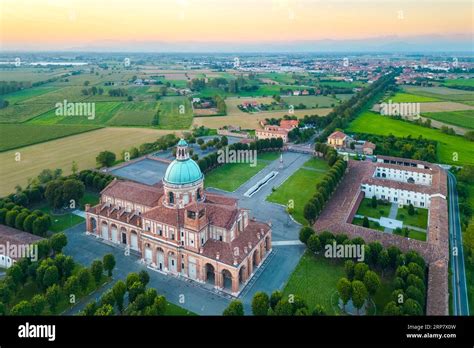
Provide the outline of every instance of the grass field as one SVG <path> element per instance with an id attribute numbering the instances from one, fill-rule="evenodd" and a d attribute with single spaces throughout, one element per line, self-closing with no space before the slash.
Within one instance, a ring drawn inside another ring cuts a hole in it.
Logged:
<path id="1" fill-rule="evenodd" d="M 193 121 L 193 117 L 192 108 L 189 100 L 185 97 L 167 97 L 160 99 L 158 108 L 160 109 L 158 128 L 163 129 L 189 129 Z M 180 113 L 182 109 L 184 113 Z"/>
<path id="2" fill-rule="evenodd" d="M 206 174 L 205 186 L 219 189 L 230 192 L 234 191 L 269 164 L 269 161 L 275 160 L 279 154 L 275 152 L 270 153 L 262 153 L 257 156 L 257 162 L 256 166 L 252 167 L 247 163 L 227 163 L 217 168 Z"/>
<path id="3" fill-rule="evenodd" d="M 434 98 L 439 100 L 464 103 L 469 105 L 469 101 L 474 100 L 474 91 L 462 90 L 444 87 L 430 87 L 408 86 L 404 86 L 403 90 L 411 94 L 415 94 L 419 96 L 424 96 Z"/>
<path id="4" fill-rule="evenodd" d="M 352 122 L 346 130 L 349 132 L 355 132 L 368 133 L 380 135 L 387 135 L 392 134 L 398 137 L 405 137 L 409 135 L 413 137 L 418 137 L 421 135 L 426 138 L 438 141 L 438 146 L 437 151 L 440 163 L 445 163 L 461 165 L 466 164 L 474 164 L 474 147 L 471 142 L 462 137 L 458 136 L 447 135 L 435 129 L 431 129 L 413 124 L 408 122 L 397 120 L 387 117 L 382 116 L 372 112 L 364 112 Z M 454 161 L 456 153 L 458 156 L 458 161 Z"/>
<path id="5" fill-rule="evenodd" d="M 303 214 L 304 206 L 314 194 L 316 191 L 315 184 L 324 178 L 325 172 L 323 172 L 300 168 L 273 192 L 267 197 L 267 201 L 281 204 L 287 206 L 291 199 L 294 203 L 294 210 L 292 215 L 295 220 L 302 224 L 307 225 L 308 223 Z"/>
<path id="6" fill-rule="evenodd" d="M 63 125 L 57 125 L 41 126 L 29 124 L 2 124 L 0 127 L 0 152 L 25 146 L 39 143 L 72 135 L 90 131 L 99 128 L 94 125 L 73 125 L 69 126 Z"/>
<path id="7" fill-rule="evenodd" d="M 380 226 L 381 225 L 377 222 L 369 220 L 369 228 L 371 229 L 378 230 L 383 232 L 385 229 L 384 227 Z M 357 225 L 359 226 L 363 226 L 363 218 L 357 218 L 357 217 L 352 220 L 351 224 Z"/>
<path id="8" fill-rule="evenodd" d="M 399 92 L 392 96 L 388 97 L 384 100 L 387 102 L 391 99 L 392 103 L 409 102 L 417 102 L 421 103 L 426 102 L 432 102 L 439 101 L 439 99 L 432 97 L 425 96 L 408 93 Z"/>
<path id="9" fill-rule="evenodd" d="M 470 129 L 474 129 L 474 110 L 468 110 L 464 111 L 440 112 L 427 113 L 423 113 L 422 116 L 426 117 L 445 123 Z"/>
<path id="10" fill-rule="evenodd" d="M 356 213 L 358 215 L 360 215 L 374 218 L 378 219 L 381 217 L 388 217 L 390 210 L 390 205 L 386 205 L 384 206 L 380 204 L 378 204 L 376 208 L 372 208 L 371 201 L 371 199 L 367 198 L 365 198 L 361 203 Z"/>
<path id="11" fill-rule="evenodd" d="M 415 208 L 415 215 L 408 215 L 408 207 L 404 206 L 403 208 L 399 208 L 398 210 L 396 219 L 403 221 L 404 225 L 408 225 L 412 226 L 426 229 L 428 224 L 428 209 L 419 208 Z"/>
<path id="12" fill-rule="evenodd" d="M 110 127 L 85 133 L 30 146 L 20 149 L 21 161 L 15 161 L 15 154 L 18 150 L 11 150 L 0 153 L 0 196 L 11 193 L 17 184 L 25 186 L 29 178 L 34 178 L 44 169 L 62 168 L 65 175 L 70 173 L 72 162 L 76 161 L 80 170 L 96 167 L 95 159 L 99 152 L 106 150 L 116 153 L 119 159 L 121 151 L 146 142 L 154 141 L 160 136 L 174 132 L 167 130 L 158 130 L 146 128 L 122 128 Z"/>
<path id="13" fill-rule="evenodd" d="M 426 241 L 426 239 L 427 233 L 413 230 L 411 229 L 409 229 L 408 238 L 422 241 Z M 403 231 L 400 233 L 398 233 L 394 231 L 394 234 L 396 234 L 404 236 Z"/>
<path id="14" fill-rule="evenodd" d="M 328 166 L 327 162 L 317 158 L 312 158 L 303 164 L 303 168 L 309 168 L 324 172 L 330 169 L 329 164 Z"/>
<path id="15" fill-rule="evenodd" d="M 303 255 L 284 288 L 283 294 L 286 298 L 290 295 L 297 295 L 305 301 L 311 311 L 315 308 L 316 305 L 321 305 L 329 315 L 334 315 L 338 313 L 333 308 L 333 303 L 331 303 L 331 298 L 337 291 L 336 286 L 339 279 L 345 276 L 343 263 L 339 261 L 330 260 L 320 256 L 316 256 L 308 251 Z"/>

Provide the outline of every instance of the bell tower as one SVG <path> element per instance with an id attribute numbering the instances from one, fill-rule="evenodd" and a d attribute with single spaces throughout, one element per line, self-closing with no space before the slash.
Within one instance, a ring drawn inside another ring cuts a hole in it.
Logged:
<path id="1" fill-rule="evenodd" d="M 188 146 L 187 142 L 183 139 L 181 139 L 178 143 L 177 145 L 176 158 L 179 161 L 184 161 L 189 159 L 189 155 Z"/>

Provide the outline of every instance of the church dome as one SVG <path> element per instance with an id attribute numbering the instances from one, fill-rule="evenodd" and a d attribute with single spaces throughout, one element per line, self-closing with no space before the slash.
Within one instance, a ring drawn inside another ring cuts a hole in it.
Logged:
<path id="1" fill-rule="evenodd" d="M 200 180 L 204 177 L 197 163 L 189 157 L 187 149 L 188 145 L 182 138 L 178 144 L 177 160 L 176 158 L 168 167 L 165 173 L 164 182 L 175 185 L 182 185 L 191 184 Z"/>

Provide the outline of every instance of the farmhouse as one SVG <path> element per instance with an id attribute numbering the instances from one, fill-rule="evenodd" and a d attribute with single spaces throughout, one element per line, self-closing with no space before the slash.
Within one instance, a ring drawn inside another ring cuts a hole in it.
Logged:
<path id="1" fill-rule="evenodd" d="M 115 180 L 102 191 L 100 203 L 94 207 L 86 206 L 87 232 L 116 245 L 120 245 L 133 252 L 138 253 L 149 268 L 172 275 L 184 277 L 202 283 L 209 283 L 216 288 L 237 295 L 271 251 L 271 225 L 250 218 L 250 211 L 238 207 L 237 200 L 204 191 L 204 177 L 198 165 L 189 156 L 187 143 L 182 139 L 177 146 L 176 159 L 168 167 L 162 181 L 153 187 L 129 181 Z"/>
<path id="2" fill-rule="evenodd" d="M 299 123 L 298 120 L 281 120 L 279 126 L 273 125 L 264 125 L 264 129 L 257 129 L 255 134 L 256 134 L 257 139 L 263 139 L 282 138 L 284 143 L 288 143 L 288 134 L 292 129 L 297 128 Z"/>
<path id="3" fill-rule="evenodd" d="M 340 131 L 336 131 L 329 135 L 327 139 L 329 145 L 337 149 L 340 148 L 344 148 L 346 145 L 347 135 L 344 133 Z"/>

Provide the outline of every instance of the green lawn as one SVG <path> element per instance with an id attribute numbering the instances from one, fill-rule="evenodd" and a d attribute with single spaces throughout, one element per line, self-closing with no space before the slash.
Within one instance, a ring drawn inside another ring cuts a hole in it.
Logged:
<path id="1" fill-rule="evenodd" d="M 206 174 L 205 186 L 220 189 L 226 191 L 233 192 L 257 173 L 268 165 L 270 161 L 276 160 L 279 156 L 279 152 L 262 152 L 257 155 L 257 163 L 255 167 L 251 167 L 249 163 L 226 163 Z"/>
<path id="2" fill-rule="evenodd" d="M 115 126 L 151 126 L 153 118 L 156 113 L 157 109 L 157 102 L 131 102 L 127 103 L 124 103 L 120 109 L 116 113 L 114 117 L 109 121 L 108 120 L 108 125 Z"/>
<path id="3" fill-rule="evenodd" d="M 474 87 L 474 78 L 470 78 L 472 79 L 448 79 L 443 82 L 444 85 L 448 87 L 457 86 L 465 86 Z"/>
<path id="4" fill-rule="evenodd" d="M 31 98 L 45 94 L 53 91 L 58 89 L 58 87 L 38 87 L 34 88 L 29 88 L 18 91 L 4 95 L 1 97 L 6 100 L 11 104 L 19 103 Z"/>
<path id="5" fill-rule="evenodd" d="M 292 295 L 297 295 L 305 300 L 311 312 L 317 305 L 322 305 L 330 316 L 337 314 L 334 310 L 331 301 L 331 297 L 337 292 L 336 285 L 340 278 L 345 277 L 343 263 L 338 260 L 330 260 L 320 256 L 316 256 L 310 252 L 306 251 L 307 252 L 303 255 L 284 288 L 283 293 L 285 297 Z"/>
<path id="6" fill-rule="evenodd" d="M 371 229 L 378 230 L 384 232 L 385 229 L 377 222 L 376 222 L 369 220 L 369 228 Z M 351 223 L 355 225 L 362 226 L 363 226 L 363 218 L 354 218 L 352 222 Z"/>
<path id="7" fill-rule="evenodd" d="M 49 230 L 54 233 L 61 232 L 67 229 L 85 221 L 82 217 L 71 213 L 60 214 L 54 214 L 49 206 L 45 203 L 33 208 L 42 211 L 51 215 L 52 221 L 52 225 Z M 96 205 L 99 201 L 99 194 L 91 191 L 86 191 L 83 197 L 80 202 L 78 209 L 84 209 L 85 204 L 91 204 L 91 206 Z"/>
<path id="8" fill-rule="evenodd" d="M 389 215 L 390 209 L 390 205 L 384 205 L 378 204 L 376 208 L 372 208 L 371 201 L 371 199 L 365 198 L 361 203 L 356 213 L 358 215 L 360 215 L 378 219 L 381 217 L 388 217 Z"/>
<path id="9" fill-rule="evenodd" d="M 337 105 L 339 101 L 336 99 L 329 96 L 284 96 L 282 98 L 284 102 L 290 105 L 297 106 L 301 103 L 301 104 L 305 104 L 306 108 L 329 107 L 333 105 Z"/>
<path id="10" fill-rule="evenodd" d="M 297 171 L 273 192 L 267 197 L 267 201 L 281 204 L 287 206 L 293 200 L 294 208 L 292 215 L 295 220 L 302 224 L 307 225 L 308 223 L 303 214 L 305 204 L 309 201 L 316 191 L 316 184 L 324 177 L 325 173 L 307 169 L 301 168 Z"/>
<path id="11" fill-rule="evenodd" d="M 410 229 L 409 228 L 408 238 L 414 239 L 422 241 L 426 241 L 426 237 L 428 235 L 424 232 L 417 231 Z M 405 236 L 402 230 L 402 233 L 398 233 L 394 231 L 394 234 Z"/>
<path id="12" fill-rule="evenodd" d="M 459 165 L 474 164 L 474 147 L 472 143 L 460 136 L 448 135 L 443 133 L 438 130 L 420 126 L 404 121 L 398 120 L 367 111 L 363 113 L 353 121 L 350 124 L 346 131 L 351 132 L 369 133 L 379 135 L 387 135 L 392 134 L 397 137 L 406 137 L 410 135 L 413 137 L 418 137 L 421 135 L 426 138 L 433 140 L 438 141 L 438 146 L 437 151 L 440 163 L 456 164 Z M 456 153 L 458 156 L 458 161 L 454 160 Z"/>
<path id="13" fill-rule="evenodd" d="M 388 102 L 391 99 L 392 103 L 409 102 L 417 102 L 421 103 L 426 102 L 433 102 L 440 101 L 439 99 L 432 97 L 425 96 L 408 93 L 398 92 L 393 96 L 387 97 L 384 102 Z"/>
<path id="14" fill-rule="evenodd" d="M 396 219 L 402 221 L 403 221 L 404 225 L 408 225 L 421 228 L 426 229 L 428 224 L 428 209 L 419 208 L 415 208 L 415 215 L 408 215 L 408 207 L 404 206 L 403 208 L 399 208 L 398 210 Z"/>
<path id="15" fill-rule="evenodd" d="M 462 111 L 438 112 L 423 113 L 422 116 L 426 117 L 442 122 L 453 125 L 471 129 L 474 129 L 474 110 L 466 110 Z"/>
<path id="16" fill-rule="evenodd" d="M 330 168 L 326 161 L 323 160 L 319 158 L 313 157 L 315 158 L 312 158 L 303 164 L 303 168 L 310 168 L 322 171 L 326 171 L 330 169 Z"/>
<path id="17" fill-rule="evenodd" d="M 198 315 L 194 313 L 172 303 L 168 302 L 167 301 L 167 305 L 166 310 L 164 315 L 169 316 L 195 316 Z"/>
<path id="18" fill-rule="evenodd" d="M 0 129 L 0 152 L 39 143 L 72 135 L 86 132 L 100 128 L 100 126 L 94 125 L 45 125 L 23 124 L 1 124 Z"/>

